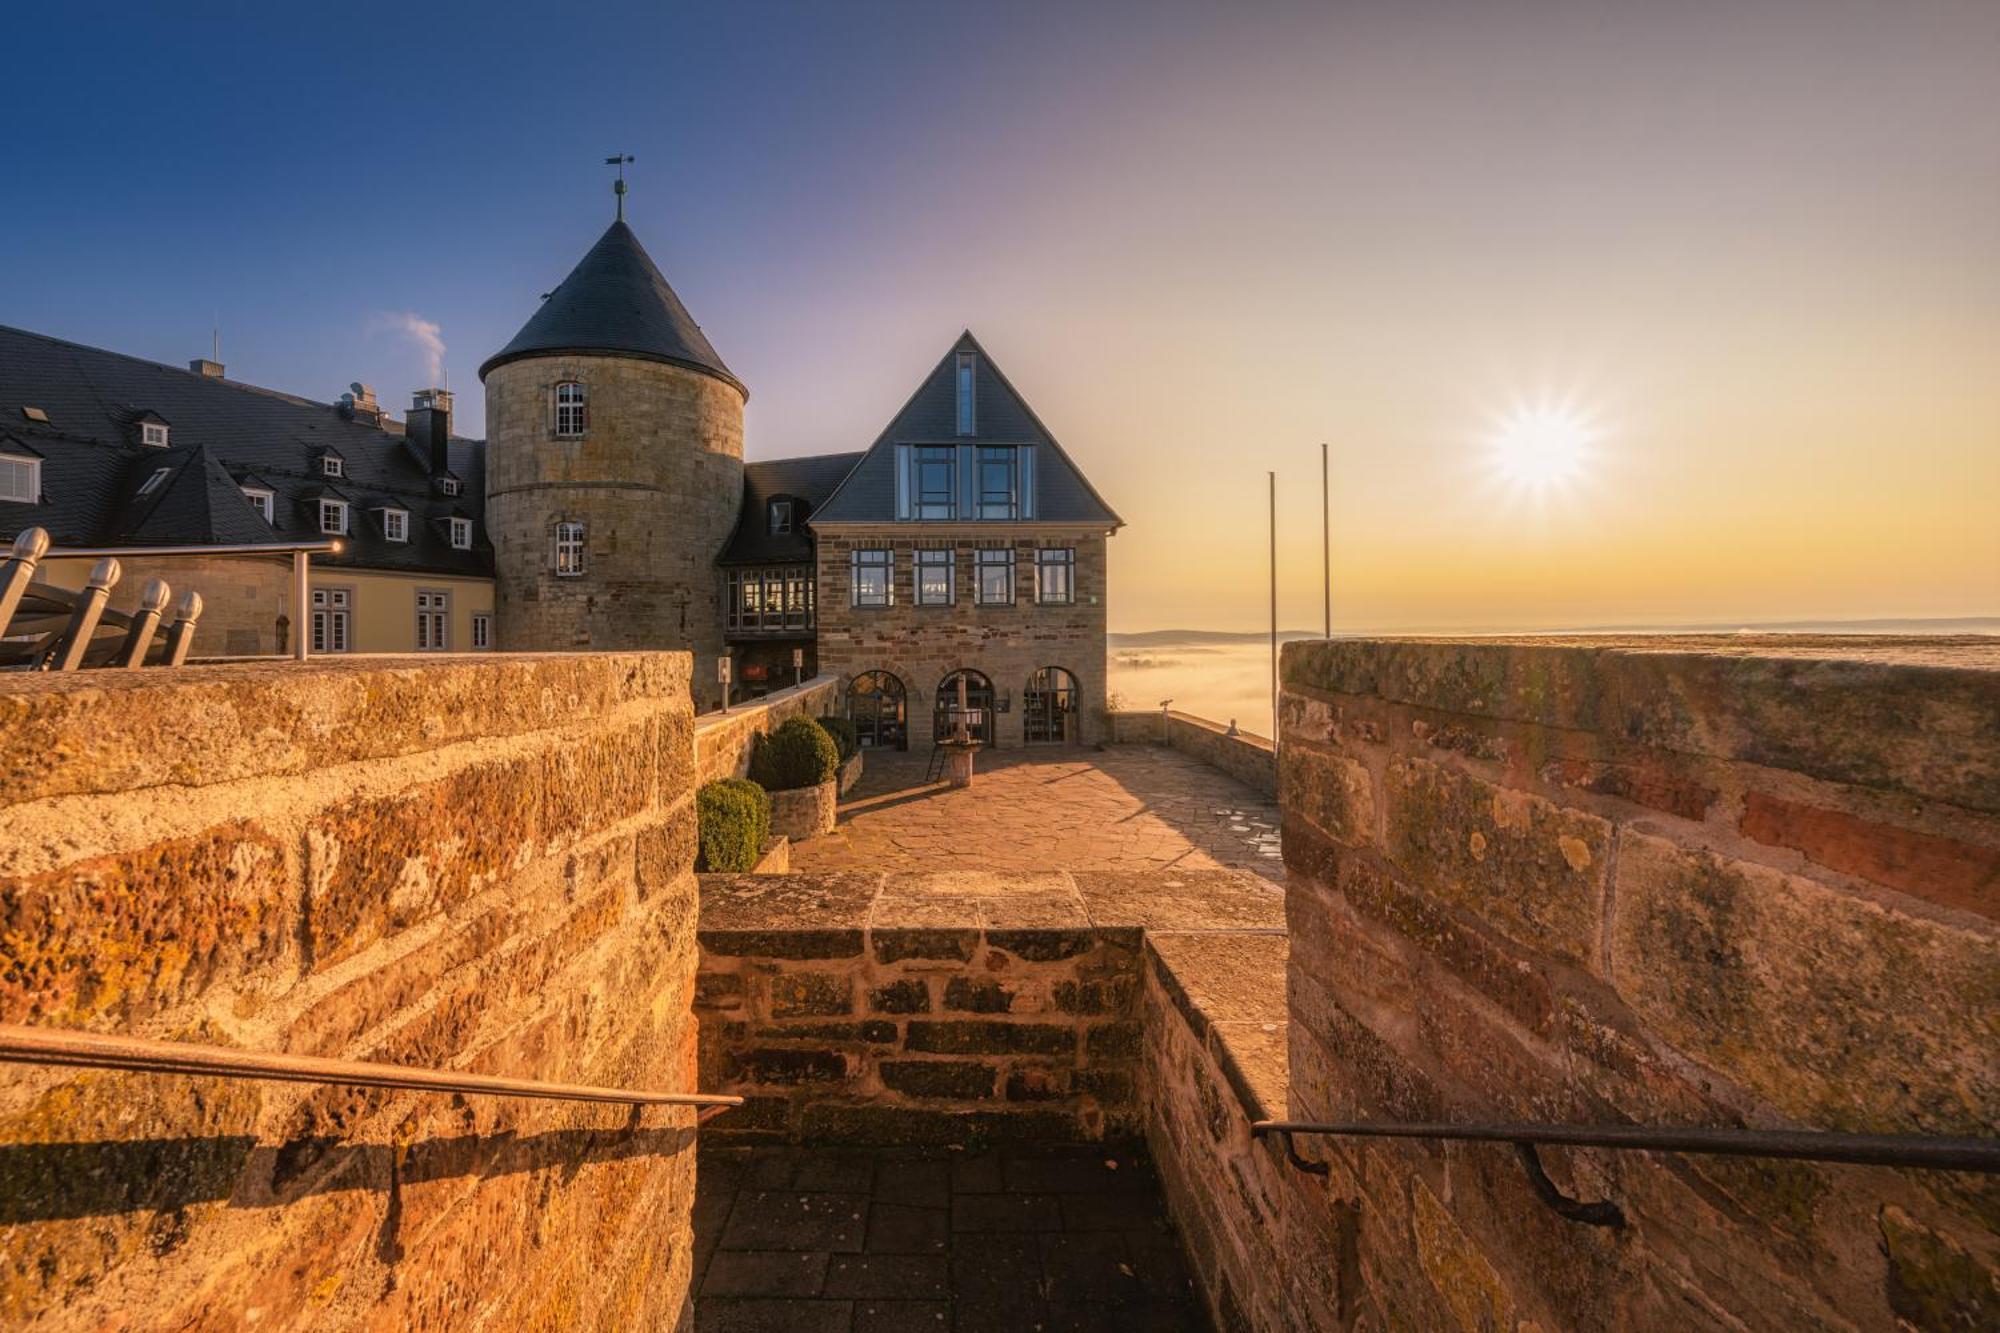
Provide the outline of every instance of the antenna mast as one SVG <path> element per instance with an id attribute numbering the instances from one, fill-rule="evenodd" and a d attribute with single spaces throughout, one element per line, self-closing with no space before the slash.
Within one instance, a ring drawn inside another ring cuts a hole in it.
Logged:
<path id="1" fill-rule="evenodd" d="M 615 165 L 618 169 L 618 175 L 614 185 L 614 193 L 616 197 L 616 217 L 618 221 L 623 221 L 623 204 L 627 188 L 623 173 L 625 164 L 635 162 L 635 156 L 629 154 L 611 155 L 605 158 L 605 165 Z"/>

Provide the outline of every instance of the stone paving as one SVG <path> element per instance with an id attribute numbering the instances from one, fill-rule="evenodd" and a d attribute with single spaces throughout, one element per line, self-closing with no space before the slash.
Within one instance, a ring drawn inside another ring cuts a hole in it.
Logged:
<path id="1" fill-rule="evenodd" d="M 926 780 L 927 753 L 868 752 L 863 778 L 841 807 L 837 832 L 791 849 L 791 869 L 803 873 L 846 870 L 938 870 L 958 867 L 1006 871 L 1051 869 L 1133 871 L 1239 868 L 1282 879 L 1276 802 L 1234 778 L 1183 753 L 1159 746 L 1129 745 L 1095 749 L 982 751 L 973 787 L 965 790 Z"/>
<path id="2" fill-rule="evenodd" d="M 1204 1333 L 1210 1326 L 1192 1284 L 1154 1172 L 1142 1146 L 1098 1144 L 995 1149 L 703 1148 L 698 1161 L 694 1333 L 1020 1333 L 1110 1330 Z"/>

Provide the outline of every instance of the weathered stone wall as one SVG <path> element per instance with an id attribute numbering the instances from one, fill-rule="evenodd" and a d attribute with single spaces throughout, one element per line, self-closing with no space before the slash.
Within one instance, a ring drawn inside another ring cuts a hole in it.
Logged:
<path id="1" fill-rule="evenodd" d="M 722 583 L 714 562 L 734 527 L 742 496 L 743 394 L 712 376 L 659 362 L 608 356 L 531 357 L 494 368 L 485 380 L 488 427 L 486 524 L 495 554 L 497 642 L 505 650 L 673 648 L 695 653 L 694 694 L 702 709 L 720 703 L 715 664 L 723 649 Z M 551 399 L 555 383 L 581 381 L 589 396 L 589 430 L 579 440 L 554 437 Z M 586 524 L 586 574 L 559 579 L 554 573 L 553 526 L 563 520 Z"/>
<path id="2" fill-rule="evenodd" d="M 214 666 L 159 672 L 0 677 L 0 1021 L 571 1082 L 687 1090 L 695 1076 L 692 713 L 683 654 L 601 654 Z M 690 1269 L 691 1112 L 518 1099 L 8 1065 L 0 1084 L 0 1324 L 57 1327 L 671 1327 L 683 1312 Z"/>
<path id="3" fill-rule="evenodd" d="M 908 695 L 908 746 L 919 751 L 932 746 L 934 696 L 945 675 L 965 667 L 985 673 L 1010 710 L 996 717 L 995 745 L 1012 748 L 1024 744 L 1024 692 L 1030 676 L 1044 667 L 1061 667 L 1076 677 L 1079 695 L 1074 742 L 1093 743 L 1107 738 L 1106 649 L 1107 568 L 1105 535 L 1064 529 L 1037 530 L 1033 525 L 969 525 L 953 533 L 928 524 L 920 537 L 907 525 L 868 530 L 845 525 L 819 533 L 817 601 L 819 671 L 840 676 L 843 686 L 863 671 L 884 670 L 898 676 Z M 878 608 L 852 607 L 851 553 L 862 547 L 893 549 L 894 606 Z M 1015 601 L 1013 605 L 978 606 L 973 599 L 974 548 L 1010 545 L 1015 549 Z M 919 547 L 955 549 L 957 602 L 950 606 L 916 606 L 913 551 Z M 1072 605 L 1043 605 L 1036 603 L 1033 568 L 1037 548 L 1075 549 L 1075 599 Z"/>
<path id="4" fill-rule="evenodd" d="M 1232 736 L 1225 726 L 1198 716 L 1177 711 L 1145 710 L 1122 710 L 1111 714 L 1111 740 L 1117 743 L 1159 743 L 1188 754 L 1235 777 L 1267 795 L 1277 795 L 1277 773 L 1275 749 L 1270 739 L 1241 731 Z"/>
<path id="5" fill-rule="evenodd" d="M 127 613 L 135 609 L 145 584 L 153 578 L 165 579 L 174 591 L 158 638 L 163 640 L 181 595 L 191 590 L 200 593 L 204 604 L 191 650 L 194 657 L 273 655 L 279 651 L 276 624 L 280 613 L 290 616 L 291 576 L 290 558 L 172 556 L 120 558 L 121 578 L 112 590 L 109 606 Z M 37 579 L 73 590 L 85 586 L 94 559 L 50 559 L 37 571 Z M 410 632 L 414 637 L 414 612 Z"/>
<path id="6" fill-rule="evenodd" d="M 2000 646 L 1990 641 L 1734 639 L 1294 643 L 1283 655 L 1282 775 L 1290 928 L 1289 1113 L 1297 1119 L 1500 1120 L 1819 1128 L 1888 1133 L 1995 1135 L 2000 1113 Z M 2000 1326 L 2000 1200 L 1989 1179 L 1890 1169 L 1684 1155 L 1545 1150 L 1550 1175 L 1572 1196 L 1614 1200 L 1630 1221 L 1619 1231 L 1582 1226 L 1543 1208 L 1507 1147 L 1415 1141 L 1301 1140 L 1301 1151 L 1332 1167 L 1286 1249 L 1339 1279 L 1330 1326 L 1613 1328 L 1963 1328 Z"/>
<path id="7" fill-rule="evenodd" d="M 756 700 L 732 706 L 728 712 L 713 711 L 696 718 L 694 740 L 700 784 L 726 777 L 747 775 L 751 750 L 756 736 L 766 734 L 792 716 L 802 715 L 816 718 L 839 712 L 841 698 L 839 681 L 830 675 L 808 680 L 801 686 L 773 693 Z"/>

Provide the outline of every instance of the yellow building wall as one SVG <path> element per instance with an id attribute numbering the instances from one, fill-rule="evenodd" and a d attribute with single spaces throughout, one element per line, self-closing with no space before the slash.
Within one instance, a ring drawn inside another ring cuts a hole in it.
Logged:
<path id="1" fill-rule="evenodd" d="M 417 650 L 416 596 L 419 591 L 448 593 L 449 597 L 446 651 L 474 651 L 471 620 L 477 615 L 493 616 L 493 580 L 351 570 L 330 567 L 313 570 L 309 580 L 314 588 L 345 588 L 352 591 L 351 623 L 353 636 L 352 653 L 412 652 Z"/>

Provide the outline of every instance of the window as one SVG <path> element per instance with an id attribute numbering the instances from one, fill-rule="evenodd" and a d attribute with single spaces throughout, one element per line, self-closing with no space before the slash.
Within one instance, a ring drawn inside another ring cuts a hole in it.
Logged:
<path id="1" fill-rule="evenodd" d="M 893 552 L 887 549 L 856 549 L 851 555 L 852 605 L 859 607 L 886 607 L 893 604 Z"/>
<path id="2" fill-rule="evenodd" d="M 144 446 L 164 448 L 169 445 L 169 428 L 164 423 L 141 423 L 141 441 Z"/>
<path id="3" fill-rule="evenodd" d="M 950 520 L 956 516 L 956 449 L 949 446 L 939 447 L 918 447 L 913 452 L 915 508 L 912 517 L 919 519 Z"/>
<path id="4" fill-rule="evenodd" d="M 460 495 L 462 488 L 461 482 L 456 477 L 441 477 L 436 479 L 437 490 L 442 496 L 455 497 Z"/>
<path id="5" fill-rule="evenodd" d="M 250 487 L 243 487 L 242 494 L 257 511 L 267 524 L 275 525 L 275 512 L 274 493 L 266 489 Z"/>
<path id="6" fill-rule="evenodd" d="M 408 542 L 408 511 L 386 507 L 382 512 L 383 531 L 385 539 L 395 542 Z"/>
<path id="7" fill-rule="evenodd" d="M 1075 601 L 1075 584 L 1074 577 L 1075 557 L 1074 548 L 1043 548 L 1036 552 L 1036 600 L 1043 604 L 1069 604 Z"/>
<path id="8" fill-rule="evenodd" d="M 0 501 L 34 504 L 39 502 L 41 459 L 13 454 L 0 454 Z"/>
<path id="9" fill-rule="evenodd" d="M 555 434 L 559 437 L 580 437 L 586 432 L 588 421 L 586 390 L 582 382 L 564 381 L 555 385 Z"/>
<path id="10" fill-rule="evenodd" d="M 554 546 L 554 572 L 559 577 L 581 577 L 585 572 L 585 525 L 579 522 L 560 522 L 555 525 Z"/>
<path id="11" fill-rule="evenodd" d="M 455 517 L 448 519 L 450 542 L 453 548 L 463 550 L 471 549 L 473 538 L 473 525 L 470 519 Z"/>
<path id="12" fill-rule="evenodd" d="M 173 472 L 173 468 L 158 468 L 140 485 L 135 496 L 142 497 L 151 495 L 158 491 Z"/>
<path id="13" fill-rule="evenodd" d="M 967 436 L 975 435 L 976 417 L 975 384 L 976 376 L 976 355 L 970 352 L 960 352 L 957 357 L 956 368 L 956 435 Z"/>
<path id="14" fill-rule="evenodd" d="M 24 406 L 20 409 L 25 419 L 41 424 L 50 424 L 50 418 L 43 408 L 32 406 Z"/>
<path id="15" fill-rule="evenodd" d="M 1018 518 L 1018 466 L 1017 451 L 1010 447 L 980 447 L 978 451 L 977 498 L 979 519 L 1008 519 Z"/>
<path id="16" fill-rule="evenodd" d="M 346 501 L 322 498 L 319 503 L 319 513 L 320 529 L 324 534 L 343 535 L 348 532 L 348 505 Z"/>
<path id="17" fill-rule="evenodd" d="M 951 605 L 955 600 L 955 551 L 948 549 L 921 549 L 914 552 L 915 576 L 915 602 L 919 605 L 938 606 Z"/>
<path id="18" fill-rule="evenodd" d="M 444 651 L 448 649 L 449 592 L 420 590 L 416 592 L 417 649 L 421 651 Z"/>
<path id="19" fill-rule="evenodd" d="M 793 529 L 793 502 L 788 499 L 774 499 L 768 505 L 768 531 L 770 535 L 778 535 L 790 533 Z"/>
<path id="20" fill-rule="evenodd" d="M 471 639 L 473 648 L 482 650 L 491 648 L 491 614 L 478 613 L 471 616 Z"/>
<path id="21" fill-rule="evenodd" d="M 315 653 L 341 653 L 351 650 L 351 632 L 352 590 L 344 588 L 313 588 L 311 595 L 311 651 Z"/>
<path id="22" fill-rule="evenodd" d="M 1011 548 L 1001 549 L 980 549 L 975 552 L 976 574 L 976 601 L 982 605 L 1009 605 L 1015 601 L 1014 584 L 1015 551 Z"/>
<path id="23" fill-rule="evenodd" d="M 344 477 L 344 460 L 336 454 L 327 453 L 322 455 L 320 461 L 322 475 L 329 477 Z"/>

